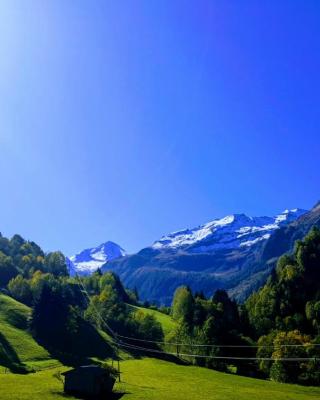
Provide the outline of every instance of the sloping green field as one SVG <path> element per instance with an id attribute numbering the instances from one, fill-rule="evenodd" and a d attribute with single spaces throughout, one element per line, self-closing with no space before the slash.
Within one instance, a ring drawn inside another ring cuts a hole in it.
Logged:
<path id="1" fill-rule="evenodd" d="M 175 329 L 176 325 L 175 321 L 168 315 L 153 309 L 129 305 L 132 309 L 133 311 L 137 311 L 139 310 L 146 314 L 153 315 L 156 319 L 162 326 L 163 331 L 165 336 L 166 336 L 172 331 Z"/>
<path id="2" fill-rule="evenodd" d="M 51 359 L 49 353 L 43 347 L 38 344 L 27 330 L 27 322 L 31 313 L 31 309 L 8 296 L 0 294 L 0 366 L 6 366 L 23 364 L 30 367 L 47 366 L 54 364 L 57 364 L 57 361 Z"/>
<path id="3" fill-rule="evenodd" d="M 121 363 L 122 382 L 116 384 L 116 390 L 124 395 L 122 399 L 129 400 L 220 400 L 315 400 L 320 398 L 320 388 L 305 387 L 294 385 L 289 385 L 242 377 L 218 372 L 198 367 L 180 366 L 163 361 L 152 359 L 144 359 L 140 360 L 129 360 Z M 56 400 L 65 398 L 62 392 L 62 384 L 52 376 L 59 369 L 53 369 L 26 375 L 0 374 L 0 380 L 1 400 Z"/>
<path id="4" fill-rule="evenodd" d="M 123 383 L 116 384 L 119 391 L 126 392 L 124 399 L 140 400 L 144 399 L 157 400 L 186 400 L 190 399 L 195 400 L 274 400 L 289 400 L 320 399 L 320 388 L 313 388 L 294 385 L 281 384 L 267 381 L 227 374 L 199 367 L 185 366 L 180 366 L 167 362 L 154 359 L 144 359 L 142 360 L 130 360 L 126 361 L 121 364 L 122 376 Z"/>

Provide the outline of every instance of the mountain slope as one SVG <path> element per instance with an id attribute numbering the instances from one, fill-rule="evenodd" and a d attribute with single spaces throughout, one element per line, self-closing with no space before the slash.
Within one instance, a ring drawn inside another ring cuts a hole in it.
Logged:
<path id="1" fill-rule="evenodd" d="M 113 242 L 109 241 L 93 248 L 86 249 L 75 255 L 67 259 L 70 274 L 73 275 L 77 273 L 80 275 L 86 275 L 91 273 L 95 271 L 106 263 L 113 260 L 123 256 L 127 253 L 120 246 Z"/>
<path id="2" fill-rule="evenodd" d="M 233 281 L 229 291 L 229 293 L 239 300 L 244 300 L 247 296 L 264 283 L 270 272 L 276 264 L 278 257 L 285 253 L 292 253 L 296 240 L 302 240 L 314 225 L 320 227 L 320 202 L 318 202 L 310 211 L 304 214 L 296 220 L 287 225 L 283 226 L 274 232 L 268 240 L 262 244 L 260 248 L 258 249 L 256 258 L 254 262 L 248 263 L 249 268 L 237 277 L 237 279 Z"/>
<path id="3" fill-rule="evenodd" d="M 265 244 L 270 240 L 274 233 L 306 216 L 307 211 L 296 209 L 286 211 L 274 217 L 249 217 L 243 214 L 234 215 L 210 222 L 199 227 L 176 232 L 163 237 L 151 246 L 142 250 L 136 254 L 112 261 L 103 266 L 102 270 L 112 270 L 119 274 L 127 287 L 132 288 L 137 287 L 141 298 L 164 304 L 169 304 L 176 288 L 182 285 L 188 285 L 195 291 L 203 290 L 206 295 L 211 295 L 217 288 L 227 288 L 235 297 L 242 298 L 242 289 L 245 294 L 264 281 L 271 268 L 266 259 L 262 257 L 265 251 Z"/>

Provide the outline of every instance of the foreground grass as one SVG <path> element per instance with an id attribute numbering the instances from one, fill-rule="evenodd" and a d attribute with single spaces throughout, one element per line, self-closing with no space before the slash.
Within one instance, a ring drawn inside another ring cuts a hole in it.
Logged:
<path id="1" fill-rule="evenodd" d="M 63 371 L 63 369 L 51 369 L 26 375 L 6 374 L 0 374 L 0 396 L 1 400 L 49 400 L 64 399 L 62 383 L 52 376 L 53 374 L 59 371 Z M 73 400 L 73 397 L 67 397 Z"/>
<path id="2" fill-rule="evenodd" d="M 197 367 L 180 366 L 163 361 L 152 359 L 143 359 L 141 360 L 128 360 L 121 363 L 122 382 L 116 384 L 116 390 L 124 394 L 122 400 L 204 400 L 208 399 L 214 400 L 315 400 L 320 398 L 320 388 L 316 388 L 282 384 L 231 375 Z M 26 375 L 0 374 L 1 400 L 57 400 L 65 398 L 62 392 L 62 383 L 53 377 L 54 373 L 65 370 L 65 368 L 57 368 Z"/>
<path id="3" fill-rule="evenodd" d="M 122 399 L 142 400 L 146 399 L 155 400 L 186 400 L 190 399 L 197 400 L 254 400 L 258 399 L 263 400 L 289 400 L 320 399 L 320 388 L 303 387 L 296 385 L 289 385 L 221 373 L 203 368 L 187 366 L 178 366 L 174 364 L 163 361 L 152 359 L 144 359 L 142 360 L 129 360 L 121 363 L 122 377 L 123 382 L 116 385 L 118 390 L 126 393 Z"/>

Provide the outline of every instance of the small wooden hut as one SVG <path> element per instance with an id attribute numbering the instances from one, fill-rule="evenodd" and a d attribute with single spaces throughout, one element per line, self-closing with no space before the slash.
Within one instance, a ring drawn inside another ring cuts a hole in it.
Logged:
<path id="1" fill-rule="evenodd" d="M 108 398 L 107 394 L 111 394 L 116 379 L 109 369 L 94 365 L 89 365 L 87 366 L 81 366 L 63 373 L 65 378 L 64 385 L 64 391 L 68 394 L 80 396 L 86 398 Z"/>

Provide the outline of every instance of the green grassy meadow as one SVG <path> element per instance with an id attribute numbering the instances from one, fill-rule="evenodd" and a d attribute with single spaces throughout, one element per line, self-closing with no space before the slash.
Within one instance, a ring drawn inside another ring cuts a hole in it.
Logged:
<path id="1" fill-rule="evenodd" d="M 320 388 L 306 387 L 283 384 L 232 375 L 192 366 L 180 366 L 160 360 L 146 358 L 139 360 L 128 360 L 121 363 L 122 382 L 116 384 L 116 390 L 123 394 L 122 400 L 186 400 L 190 399 L 195 400 L 254 400 L 258 399 L 265 400 L 315 400 L 320 398 Z M 62 384 L 52 376 L 56 371 L 64 371 L 65 367 L 42 371 L 26 375 L 6 374 L 0 374 L 1 400 L 55 400 L 65 398 L 62 392 Z"/>
<path id="2" fill-rule="evenodd" d="M 203 368 L 190 366 L 181 366 L 159 360 L 149 358 L 140 360 L 130 360 L 126 361 L 121 364 L 122 376 L 123 383 L 116 384 L 119 391 L 125 392 L 124 399 L 140 400 L 144 399 L 157 400 L 169 399 L 172 400 L 185 400 L 189 399 L 198 400 L 203 400 L 207 399 L 214 400 L 254 400 L 258 399 L 265 400 L 293 400 L 316 399 L 320 399 L 320 388 L 304 387 L 296 385 L 281 384 L 267 381 L 227 374 Z"/>

